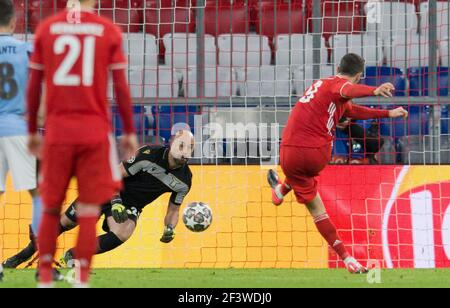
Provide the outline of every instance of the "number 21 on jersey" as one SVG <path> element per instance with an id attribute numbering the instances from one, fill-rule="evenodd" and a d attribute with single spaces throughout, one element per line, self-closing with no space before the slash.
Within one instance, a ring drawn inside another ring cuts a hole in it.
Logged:
<path id="1" fill-rule="evenodd" d="M 318 80 L 311 86 L 308 89 L 305 93 L 303 97 L 300 98 L 299 102 L 304 103 L 308 103 L 313 99 L 315 95 L 318 91 L 321 86 L 322 86 L 323 82 L 322 80 Z"/>
<path id="2" fill-rule="evenodd" d="M 61 55 L 66 51 L 66 47 L 68 47 L 67 54 L 59 67 L 56 71 L 53 77 L 53 83 L 57 86 L 84 86 L 88 87 L 93 85 L 95 49 L 96 38 L 93 36 L 88 36 L 83 39 L 83 43 L 77 36 L 69 35 L 61 35 L 55 41 L 53 47 L 53 52 L 57 55 Z M 70 74 L 73 68 L 81 56 L 82 70 L 81 76 L 74 74 Z"/>

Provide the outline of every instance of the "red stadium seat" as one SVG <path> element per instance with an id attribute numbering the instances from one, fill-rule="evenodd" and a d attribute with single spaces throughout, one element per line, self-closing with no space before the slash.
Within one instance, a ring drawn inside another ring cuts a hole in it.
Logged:
<path id="1" fill-rule="evenodd" d="M 99 15 L 106 17 L 112 20 L 116 24 L 120 26 L 124 32 L 139 32 L 141 29 L 143 12 L 142 5 L 142 1 L 131 1 L 131 3 L 127 0 L 102 0 L 98 6 Z"/>
<path id="2" fill-rule="evenodd" d="M 59 11 L 65 8 L 67 1 L 65 0 L 33 0 L 29 2 L 29 31 L 34 32 L 38 24 L 45 18 L 53 15 Z"/>
<path id="3" fill-rule="evenodd" d="M 257 33 L 272 38 L 279 34 L 304 33 L 307 31 L 307 19 L 309 15 L 309 10 L 307 7 L 303 7 L 303 0 L 292 0 L 290 3 L 282 0 L 278 0 L 275 4 L 274 1 L 264 1 L 256 6 L 257 13 L 256 28 Z"/>
<path id="4" fill-rule="evenodd" d="M 27 10 L 26 9 L 26 5 L 25 0 L 20 0 L 22 1 L 14 1 L 14 5 L 16 14 L 16 20 L 17 18 L 15 32 L 18 33 L 25 33 L 26 31 L 26 20 L 25 18 Z"/>
<path id="5" fill-rule="evenodd" d="M 322 14 L 323 18 L 322 23 L 322 28 L 323 36 L 327 39 L 334 34 L 352 34 L 364 32 L 365 17 L 363 11 L 363 7 L 361 2 L 324 2 L 322 8 Z"/>
<path id="6" fill-rule="evenodd" d="M 195 32 L 195 24 L 194 9 L 187 8 L 160 7 L 159 8 L 155 1 L 147 1 L 147 5 L 145 9 L 145 20 L 146 28 L 145 26 L 146 33 L 155 35 L 157 39 L 161 39 L 165 34 L 174 32 L 191 33 Z M 153 4 L 150 7 L 149 4 Z"/>
<path id="7" fill-rule="evenodd" d="M 235 33 L 248 33 L 249 29 L 249 23 L 250 13 L 243 3 L 232 3 L 228 0 L 222 1 L 210 0 L 206 2 L 205 15 L 205 33 L 215 36 L 218 36 L 222 34 Z"/>

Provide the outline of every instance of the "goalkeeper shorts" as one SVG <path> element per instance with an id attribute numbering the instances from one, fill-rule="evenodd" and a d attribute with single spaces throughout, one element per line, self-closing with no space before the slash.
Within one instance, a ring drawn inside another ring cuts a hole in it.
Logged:
<path id="1" fill-rule="evenodd" d="M 317 188 L 318 183 L 316 178 L 320 173 L 328 164 L 331 159 L 331 144 L 326 144 L 328 145 L 318 148 L 312 148 L 289 146 L 281 146 L 280 159 L 281 167 L 286 177 L 286 182 L 293 190 L 298 202 L 304 204 L 313 200 L 316 196 L 318 191 Z"/>

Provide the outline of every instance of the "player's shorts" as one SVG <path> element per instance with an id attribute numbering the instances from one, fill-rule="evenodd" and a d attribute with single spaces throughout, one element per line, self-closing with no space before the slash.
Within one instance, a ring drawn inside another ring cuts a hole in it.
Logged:
<path id="1" fill-rule="evenodd" d="M 103 216 L 104 214 L 104 220 L 102 225 L 102 229 L 106 232 L 110 231 L 108 224 L 108 218 L 113 216 L 112 215 L 112 206 L 110 202 L 107 202 L 102 205 L 102 210 L 101 212 Z M 128 219 L 132 220 L 135 224 L 136 225 L 141 214 L 142 210 L 135 207 L 130 207 L 125 205 L 128 215 Z M 77 222 L 75 203 L 74 201 L 67 209 L 65 213 L 65 216 L 75 223 Z"/>
<path id="2" fill-rule="evenodd" d="M 118 162 L 115 145 L 112 136 L 103 142 L 87 145 L 47 144 L 44 143 L 44 147 L 40 181 L 40 188 L 43 201 L 47 209 L 60 209 L 65 197 L 67 188 L 72 177 L 77 177 L 79 202 L 87 204 L 102 204 L 110 200 L 120 189 L 122 184 L 120 172 L 118 168 Z"/>
<path id="3" fill-rule="evenodd" d="M 327 145 L 320 148 L 312 148 L 289 146 L 282 146 L 280 153 L 280 161 L 282 169 L 286 177 L 286 183 L 291 186 L 298 202 L 304 204 L 313 200 L 317 194 L 317 180 L 316 178 L 319 174 L 327 165 L 331 159 L 331 145 Z"/>
<path id="4" fill-rule="evenodd" d="M 8 171 L 11 171 L 13 183 L 15 191 L 30 190 L 35 189 L 37 186 L 36 170 L 37 166 L 36 158 L 29 153 L 27 147 L 27 136 L 14 136 L 12 137 L 0 137 L 0 192 L 4 192 L 6 188 L 6 179 Z"/>

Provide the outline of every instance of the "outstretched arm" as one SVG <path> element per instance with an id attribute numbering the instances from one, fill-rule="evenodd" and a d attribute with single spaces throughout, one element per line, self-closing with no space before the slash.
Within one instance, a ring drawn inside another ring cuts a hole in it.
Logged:
<path id="1" fill-rule="evenodd" d="M 362 106 L 355 104 L 350 101 L 347 103 L 346 108 L 344 115 L 346 117 L 358 120 L 364 120 L 380 118 L 397 118 L 401 117 L 405 118 L 408 116 L 408 112 L 401 107 L 391 110 L 383 110 L 370 108 Z"/>
<path id="2" fill-rule="evenodd" d="M 165 243 L 169 243 L 170 242 L 174 239 L 175 235 L 175 234 L 174 230 L 178 223 L 179 219 L 179 217 L 180 205 L 177 205 L 169 201 L 169 203 L 167 211 L 164 222 L 165 223 L 165 227 L 164 232 L 161 238 L 161 242 Z"/>
<path id="3" fill-rule="evenodd" d="M 342 97 L 350 99 L 355 98 L 366 97 L 371 96 L 375 96 L 392 97 L 392 92 L 396 88 L 390 83 L 384 83 L 378 87 L 374 87 L 365 85 L 358 84 L 354 84 L 347 82 L 342 86 L 340 90 L 340 94 Z"/>

